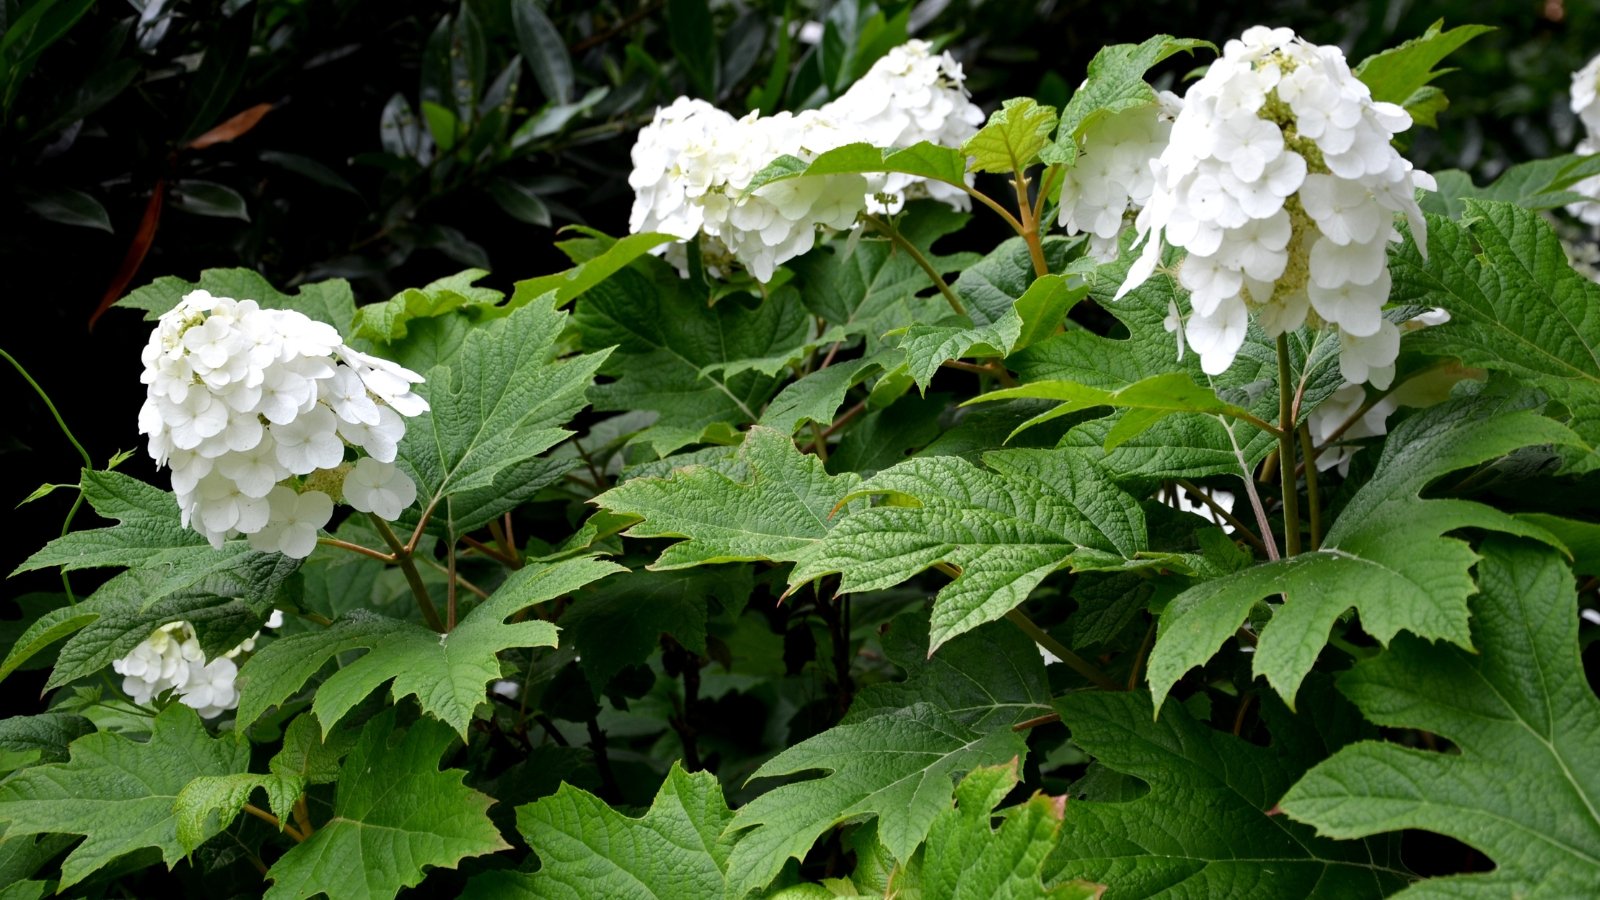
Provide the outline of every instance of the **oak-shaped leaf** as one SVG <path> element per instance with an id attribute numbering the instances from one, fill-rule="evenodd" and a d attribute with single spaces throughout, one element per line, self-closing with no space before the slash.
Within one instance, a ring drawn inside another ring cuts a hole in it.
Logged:
<path id="1" fill-rule="evenodd" d="M 1226 896 L 1357 898 L 1381 896 L 1403 885 L 1408 875 L 1378 847 L 1316 838 L 1308 829 L 1270 813 L 1274 802 L 1308 763 L 1282 746 L 1261 747 L 1207 726 L 1173 703 L 1153 722 L 1150 698 L 1142 693 L 1077 692 L 1058 699 L 1056 705 L 1075 742 L 1107 769 L 1142 780 L 1149 789 L 1135 798 L 1111 802 L 1073 798 L 1065 805 L 1063 838 L 1051 862 L 1050 877 L 1083 879 L 1108 885 L 1107 897 Z"/>
<path id="2" fill-rule="evenodd" d="M 787 749 L 765 763 L 751 778 L 790 777 L 817 770 L 827 774 L 778 786 L 739 809 L 729 829 L 737 835 L 729 867 L 734 896 L 768 886 L 789 858 L 802 859 L 817 839 L 839 824 L 875 816 L 879 840 L 898 861 L 907 862 L 951 801 L 954 777 L 980 766 L 999 764 L 1026 755 L 1027 745 L 1011 726 L 1048 710 L 1049 688 L 1041 658 L 1026 636 L 1004 624 L 991 625 L 954 640 L 929 659 L 925 624 L 903 616 L 890 628 L 907 632 L 884 646 L 907 671 L 905 682 L 864 693 L 842 724 Z"/>
<path id="3" fill-rule="evenodd" d="M 1498 537 L 1485 541 L 1478 569 L 1480 590 L 1471 600 L 1474 652 L 1402 635 L 1382 654 L 1356 664 L 1337 684 L 1371 722 L 1394 729 L 1419 729 L 1448 739 L 1459 752 L 1443 754 L 1374 740 L 1349 744 L 1305 774 L 1279 803 L 1288 817 L 1314 825 L 1321 834 L 1346 840 L 1410 828 L 1446 834 L 1480 850 L 1497 864 L 1492 871 L 1423 880 L 1400 895 L 1406 898 L 1461 897 L 1574 897 L 1590 895 L 1600 883 L 1600 701 L 1588 684 L 1578 650 L 1578 616 L 1572 574 L 1555 551 L 1531 542 Z"/>
<path id="4" fill-rule="evenodd" d="M 1422 499 L 1421 490 L 1439 477 L 1534 444 L 1571 444 L 1574 435 L 1564 426 L 1533 411 L 1515 408 L 1515 399 L 1500 395 L 1465 398 L 1423 411 L 1402 423 L 1390 436 L 1371 479 L 1350 498 L 1317 551 L 1262 564 L 1197 584 L 1175 598 L 1162 616 L 1147 675 L 1158 707 L 1175 682 L 1190 668 L 1205 663 L 1237 629 L 1258 601 L 1279 593 L 1285 597 L 1261 632 L 1252 665 L 1292 707 L 1299 684 L 1311 669 L 1335 621 L 1352 607 L 1359 611 L 1362 629 L 1386 644 L 1402 632 L 1471 648 L 1467 597 L 1475 590 L 1470 570 L 1478 558 L 1466 540 L 1445 535 L 1458 529 L 1476 528 L 1534 537 L 1558 545 L 1558 541 L 1538 526 L 1479 503 L 1455 499 Z"/>
<path id="5" fill-rule="evenodd" d="M 449 728 L 423 717 L 401 732 L 396 731 L 396 711 L 391 709 L 369 721 L 342 766 L 335 788 L 332 817 L 275 862 L 266 875 L 273 883 L 265 896 L 270 900 L 301 900 L 323 893 L 331 900 L 361 900 L 394 896 L 401 888 L 419 885 L 430 867 L 454 868 L 463 859 L 510 848 L 487 815 L 493 799 L 464 785 L 465 770 L 439 768 L 441 757 L 456 739 Z"/>
<path id="6" fill-rule="evenodd" d="M 676 470 L 664 478 L 642 477 L 630 479 L 594 499 L 594 503 L 610 512 L 643 518 L 623 534 L 634 538 L 679 537 L 687 539 L 668 547 L 650 568 L 671 569 L 713 563 L 766 560 L 778 562 L 793 561 L 805 554 L 829 531 L 835 510 L 861 482 L 855 474 L 828 475 L 820 458 L 800 452 L 785 432 L 758 426 L 750 429 L 738 454 L 750 473 L 747 480 L 737 480 L 711 467 L 691 466 Z"/>
<path id="7" fill-rule="evenodd" d="M 391 693 L 395 701 L 415 695 L 424 712 L 446 723 L 465 739 L 474 710 L 487 699 L 487 685 L 502 674 L 496 654 L 505 649 L 556 646 L 557 627 L 537 618 L 508 623 L 506 619 L 529 606 L 567 593 L 623 568 L 591 557 L 579 557 L 546 564 L 532 563 L 512 574 L 492 595 L 466 614 L 453 631 L 443 635 L 417 624 L 357 609 L 325 629 L 282 637 L 261 649 L 240 668 L 238 723 L 244 728 L 297 693 L 331 658 L 359 648 L 369 651 L 339 668 L 316 688 L 312 708 L 326 733 L 371 692 L 392 681 Z"/>
<path id="8" fill-rule="evenodd" d="M 724 832 L 732 817 L 717 778 L 706 772 L 689 773 L 675 762 L 650 807 L 641 817 L 623 815 L 589 792 L 565 783 L 554 794 L 517 809 L 518 828 L 539 857 L 539 869 L 533 873 L 493 872 L 474 878 L 465 896 L 469 898 L 615 898 L 619 900 L 668 900 L 698 898 L 716 900 L 724 896 L 733 839 Z"/>
<path id="9" fill-rule="evenodd" d="M 85 838 L 61 864 L 61 886 L 68 887 L 124 855 L 143 848 L 157 848 L 169 869 L 183 858 L 187 849 L 179 843 L 174 803 L 181 790 L 194 778 L 235 774 L 246 770 L 250 755 L 248 745 L 228 738 L 211 738 L 193 709 L 174 703 L 153 718 L 149 739 L 140 741 L 106 731 L 87 735 L 70 744 L 68 762 L 31 767 L 0 783 L 0 817 L 8 839 L 37 834 L 82 834 Z"/>

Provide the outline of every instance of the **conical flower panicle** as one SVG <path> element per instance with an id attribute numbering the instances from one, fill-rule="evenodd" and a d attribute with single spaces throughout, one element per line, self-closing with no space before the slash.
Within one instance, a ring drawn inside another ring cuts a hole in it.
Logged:
<path id="1" fill-rule="evenodd" d="M 1186 94 L 1166 148 L 1153 164 L 1154 190 L 1136 222 L 1145 246 L 1118 295 L 1141 284 L 1155 268 L 1164 242 L 1187 251 L 1177 277 L 1191 296 L 1182 334 L 1211 375 L 1227 370 L 1243 343 L 1250 314 L 1274 337 L 1313 319 L 1337 329 L 1341 344 L 1341 370 L 1348 381 L 1386 387 L 1392 379 L 1400 331 L 1380 314 L 1391 288 L 1386 245 L 1400 238 L 1392 216 L 1404 213 L 1420 248 L 1426 249 L 1425 225 L 1413 191 L 1434 186 L 1432 177 L 1415 169 L 1392 147 L 1391 138 L 1411 125 L 1410 115 L 1394 104 L 1374 101 L 1368 88 L 1353 75 L 1338 47 L 1312 45 L 1287 30 L 1257 26 L 1227 44 L 1222 55 Z"/>
<path id="2" fill-rule="evenodd" d="M 335 329 L 295 311 L 263 309 L 255 301 L 218 297 L 197 289 L 159 319 L 142 356 L 148 397 L 139 414 L 140 432 L 148 436 L 148 451 L 158 466 L 169 467 L 183 522 L 216 545 L 243 533 L 256 549 L 305 558 L 315 546 L 317 532 L 332 518 L 334 496 L 306 486 L 308 482 L 339 484 L 348 452 L 358 455 L 359 488 L 345 492 L 345 501 L 359 510 L 395 516 L 415 499 L 415 485 L 393 463 L 407 418 L 428 410 L 427 402 L 411 389 L 423 379 L 414 372 L 346 346 Z"/>

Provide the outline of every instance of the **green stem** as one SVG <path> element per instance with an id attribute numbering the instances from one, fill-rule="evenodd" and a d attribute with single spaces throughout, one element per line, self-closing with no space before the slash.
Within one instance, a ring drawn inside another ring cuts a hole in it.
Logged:
<path id="1" fill-rule="evenodd" d="M 1006 613 L 1005 618 L 1013 623 L 1040 646 L 1056 657 L 1063 663 L 1101 688 L 1110 691 L 1121 691 L 1125 688 L 1111 679 L 1090 663 L 1050 636 L 1027 616 L 1019 607 Z"/>
<path id="2" fill-rule="evenodd" d="M 1298 429 L 1299 441 L 1303 457 L 1307 484 L 1308 514 L 1310 531 L 1309 549 L 1314 551 L 1320 547 L 1322 539 L 1320 490 L 1318 481 L 1317 456 L 1310 433 L 1308 424 L 1301 424 Z"/>
<path id="3" fill-rule="evenodd" d="M 1292 401 L 1290 367 L 1287 332 L 1278 336 L 1276 346 L 1279 378 L 1280 408 L 1278 431 L 1280 484 L 1282 488 L 1284 523 L 1285 556 L 1295 556 L 1301 552 L 1298 486 L 1295 477 L 1295 427 Z"/>
<path id="4" fill-rule="evenodd" d="M 1023 225 L 1002 205 L 986 194 L 964 183 L 946 182 L 964 191 L 970 196 L 987 206 L 1000 215 L 1019 236 L 1025 236 Z"/>
<path id="5" fill-rule="evenodd" d="M 428 626 L 438 632 L 445 634 L 447 630 L 442 622 L 417 569 L 411 550 L 401 543 L 387 522 L 375 514 L 371 514 L 371 518 L 377 530 L 392 550 L 396 563 L 401 569 L 411 589 L 420 611 Z"/>
<path id="6" fill-rule="evenodd" d="M 4 357 L 33 389 L 48 409 L 62 433 L 76 450 L 83 462 L 84 468 L 94 469 L 92 458 L 68 427 L 55 405 L 47 394 L 21 363 L 1 348 L 0 355 Z M 80 484 L 80 489 L 63 522 L 60 534 L 64 537 L 70 530 L 76 515 L 85 500 Z M 76 599 L 67 570 L 62 568 L 60 575 L 69 606 L 76 606 Z"/>
<path id="7" fill-rule="evenodd" d="M 964 306 L 959 298 L 928 259 L 913 245 L 902 236 L 891 224 L 876 216 L 866 215 L 864 219 L 886 236 L 895 246 L 908 254 L 929 277 L 955 313 L 962 316 L 967 316 Z"/>

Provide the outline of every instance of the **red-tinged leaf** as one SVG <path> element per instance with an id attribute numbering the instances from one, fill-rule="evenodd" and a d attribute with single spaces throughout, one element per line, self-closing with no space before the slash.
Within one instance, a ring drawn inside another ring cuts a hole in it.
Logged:
<path id="1" fill-rule="evenodd" d="M 100 302 L 89 318 L 87 327 L 91 331 L 98 320 L 123 294 L 138 271 L 152 244 L 158 228 L 166 191 L 166 182 L 163 177 L 156 182 L 139 226 L 114 276 Z"/>
<path id="2" fill-rule="evenodd" d="M 271 103 L 262 103 L 251 107 L 233 116 L 197 137 L 184 146 L 188 149 L 202 149 L 220 143 L 231 142 L 252 130 L 273 107 Z"/>

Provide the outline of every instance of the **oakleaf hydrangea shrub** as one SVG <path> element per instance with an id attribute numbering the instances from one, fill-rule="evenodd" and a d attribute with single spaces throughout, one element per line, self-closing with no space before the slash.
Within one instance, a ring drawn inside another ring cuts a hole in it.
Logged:
<path id="1" fill-rule="evenodd" d="M 1448 119 L 1446 55 L 1479 31 L 1440 27 L 1364 61 L 1264 25 L 1221 44 L 1164 36 L 1101 50 L 1060 110 L 1030 98 L 971 97 L 955 53 L 904 34 L 905 18 L 876 16 L 846 30 L 840 3 L 792 83 L 817 86 L 804 109 L 668 94 L 632 142 L 630 235 L 586 227 L 560 240 L 573 265 L 496 291 L 477 268 L 360 305 L 340 280 L 282 289 L 239 269 L 157 280 L 122 301 L 152 320 L 139 425 L 162 485 L 86 459 L 76 498 L 113 525 L 64 529 L 19 571 L 60 570 L 61 592 L 28 594 L 0 665 L 0 679 L 48 663 L 43 708 L 0 722 L 0 865 L 12 893 L 386 897 L 1054 897 L 1589 896 L 1600 881 L 1599 706 L 1578 654 L 1600 606 L 1592 485 L 1600 456 L 1600 287 L 1566 263 L 1561 234 L 1585 161 L 1532 160 L 1490 187 L 1407 162 L 1406 132 Z M 717 77 L 682 77 L 698 53 L 681 18 L 660 81 L 715 92 Z M 510 7 L 528 47 L 548 44 L 547 15 L 531 2 Z M 465 13 L 446 33 L 470 79 L 474 29 Z M 1597 85 L 1586 68 L 1572 102 L 1586 117 Z"/>

